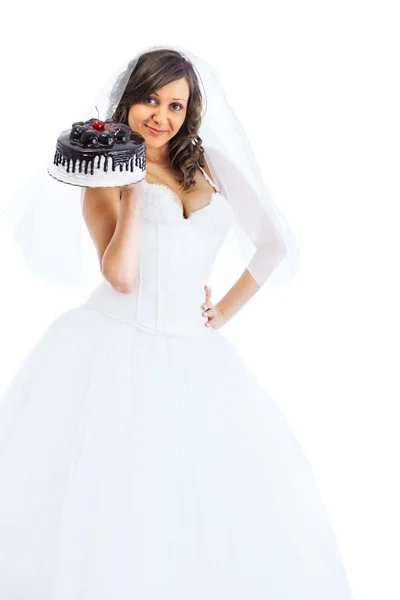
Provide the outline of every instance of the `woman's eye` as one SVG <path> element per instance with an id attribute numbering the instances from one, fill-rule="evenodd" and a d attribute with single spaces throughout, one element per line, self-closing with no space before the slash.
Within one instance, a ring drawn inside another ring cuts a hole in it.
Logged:
<path id="1" fill-rule="evenodd" d="M 177 103 L 173 103 L 172 106 L 177 106 L 181 109 L 183 109 L 183 106 Z M 150 97 L 147 98 L 148 103 L 151 100 L 156 100 L 156 98 L 150 96 Z M 174 109 L 175 112 L 179 112 L 178 111 Z"/>

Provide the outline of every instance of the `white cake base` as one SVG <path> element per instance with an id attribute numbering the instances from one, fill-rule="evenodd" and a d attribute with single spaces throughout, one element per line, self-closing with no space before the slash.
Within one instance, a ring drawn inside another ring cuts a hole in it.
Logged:
<path id="1" fill-rule="evenodd" d="M 76 169 L 75 173 L 72 172 L 72 161 L 70 161 L 69 173 L 67 170 L 68 162 L 63 166 L 62 164 L 56 165 L 54 163 L 49 166 L 47 170 L 52 177 L 61 182 L 83 187 L 119 187 L 136 183 L 146 177 L 146 170 L 134 165 L 134 170 L 122 171 L 118 170 L 112 171 L 111 164 L 111 159 L 109 159 L 109 166 L 108 171 L 104 171 L 104 165 L 105 159 L 101 158 L 98 169 L 95 166 L 93 176 L 90 172 L 86 174 Z"/>

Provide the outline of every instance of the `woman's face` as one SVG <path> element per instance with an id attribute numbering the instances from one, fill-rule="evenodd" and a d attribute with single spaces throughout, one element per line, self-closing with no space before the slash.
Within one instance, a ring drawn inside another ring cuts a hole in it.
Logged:
<path id="1" fill-rule="evenodd" d="M 182 78 L 166 85 L 160 88 L 150 95 L 141 103 L 134 104 L 129 108 L 128 115 L 128 123 L 132 131 L 137 132 L 143 136 L 145 140 L 147 148 L 157 149 L 165 145 L 170 139 L 176 135 L 185 120 L 189 95 L 189 85 L 186 78 Z M 160 134 L 153 134 L 150 128 L 164 132 Z"/>

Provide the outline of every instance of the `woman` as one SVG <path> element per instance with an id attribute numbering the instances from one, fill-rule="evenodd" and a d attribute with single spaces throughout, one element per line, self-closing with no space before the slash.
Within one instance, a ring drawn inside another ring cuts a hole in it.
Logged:
<path id="1" fill-rule="evenodd" d="M 102 280 L 85 301 L 56 318 L 24 361 L 2 398 L 0 405 L 0 593 L 1 599 L 60 600 L 136 599 L 213 600 L 345 600 L 352 598 L 334 536 L 310 466 L 288 423 L 231 343 L 218 331 L 255 293 L 287 255 L 289 237 L 282 236 L 271 205 L 263 204 L 246 178 L 216 143 L 205 151 L 200 134 L 203 93 L 193 65 L 177 50 L 162 48 L 142 53 L 114 86 L 109 105 L 118 98 L 112 117 L 142 134 L 146 141 L 147 169 L 145 180 L 122 189 L 85 189 L 81 210 L 101 268 Z M 237 222 L 255 242 L 257 251 L 241 277 L 214 307 L 207 284 L 220 247 Z"/>

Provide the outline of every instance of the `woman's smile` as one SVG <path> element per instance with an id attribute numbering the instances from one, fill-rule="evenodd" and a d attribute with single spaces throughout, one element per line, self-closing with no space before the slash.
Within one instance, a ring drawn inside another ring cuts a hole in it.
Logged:
<path id="1" fill-rule="evenodd" d="M 145 125 L 149 130 L 152 135 L 158 136 L 163 135 L 163 134 L 168 132 L 168 130 L 158 130 L 151 127 L 147 125 Z"/>

